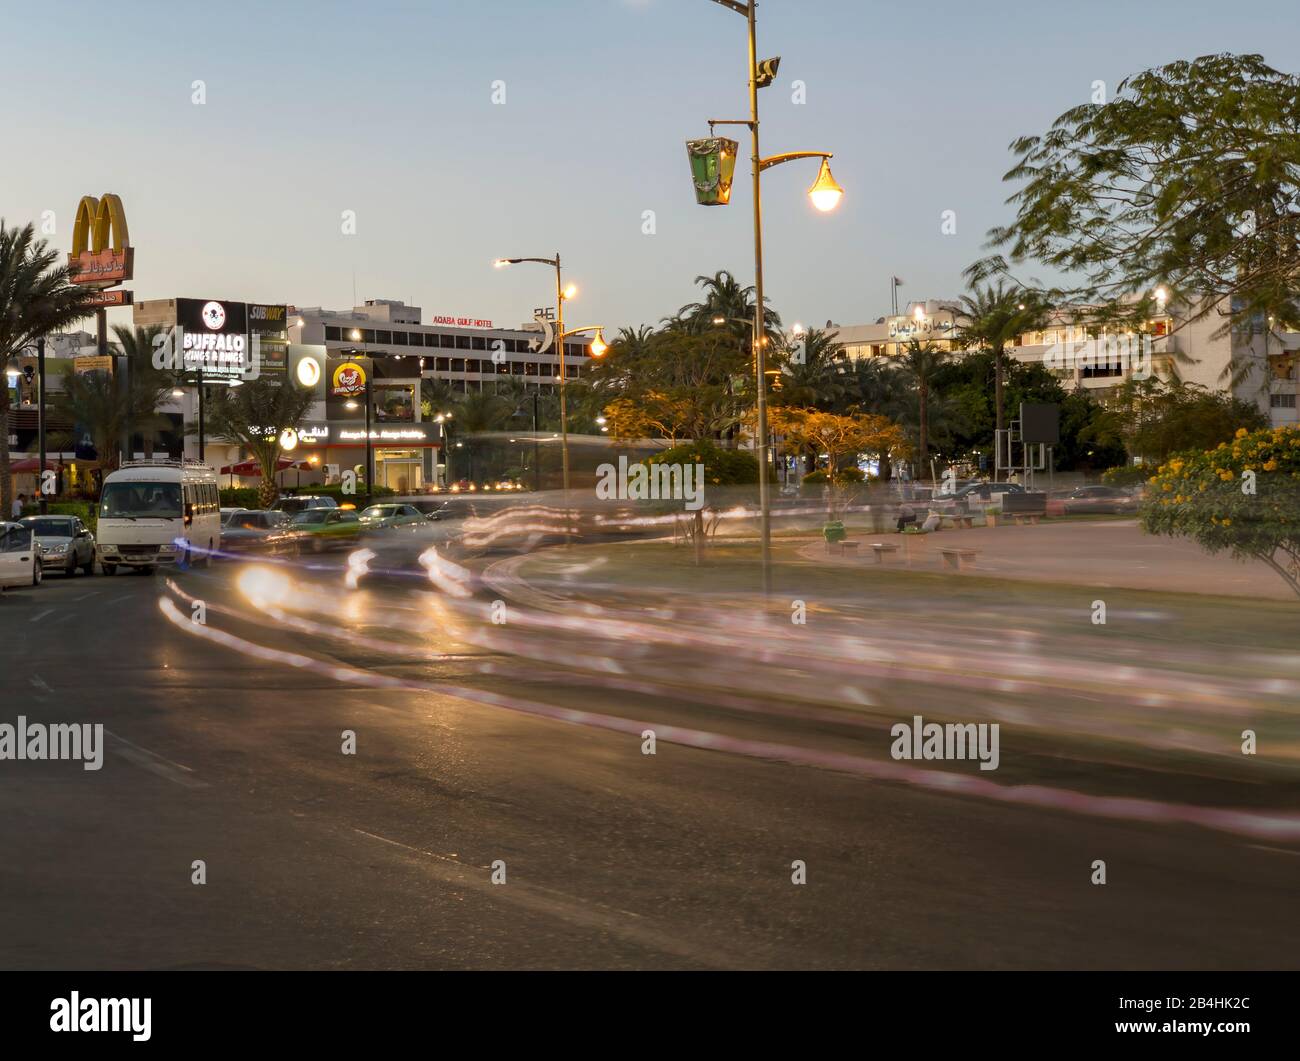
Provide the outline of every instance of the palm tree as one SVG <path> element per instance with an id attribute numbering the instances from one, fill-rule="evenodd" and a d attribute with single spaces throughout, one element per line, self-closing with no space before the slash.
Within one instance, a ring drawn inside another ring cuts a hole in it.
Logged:
<path id="1" fill-rule="evenodd" d="M 262 475 L 259 491 L 259 503 L 262 508 L 270 508 L 279 492 L 276 480 L 281 452 L 281 434 L 288 428 L 298 428 L 314 400 L 313 391 L 264 375 L 260 375 L 238 387 L 226 388 L 210 400 L 210 417 L 214 433 L 240 443 L 258 462 Z"/>
<path id="2" fill-rule="evenodd" d="M 971 294 L 960 299 L 964 321 L 957 329 L 957 340 L 965 346 L 989 350 L 994 358 L 995 425 L 997 432 L 1004 429 L 1003 391 L 1004 385 L 1004 351 L 1022 333 L 1042 326 L 1047 314 L 1046 306 L 1038 292 L 1026 289 L 1009 288 L 1003 281 L 982 288 L 974 287 Z"/>
<path id="3" fill-rule="evenodd" d="M 504 426 L 510 412 L 504 400 L 490 392 L 470 392 L 463 396 L 457 410 L 455 418 L 458 430 L 462 434 L 479 434 L 498 430 Z"/>
<path id="4" fill-rule="evenodd" d="M 463 396 L 460 392 L 456 391 L 447 380 L 422 378 L 420 396 L 422 404 L 428 404 L 428 409 L 424 411 L 426 419 L 434 419 L 437 415 L 453 410 Z"/>
<path id="5" fill-rule="evenodd" d="M 113 373 L 101 372 L 77 373 L 72 365 L 65 365 L 63 391 L 51 396 L 51 408 L 88 432 L 98 455 L 98 476 L 117 467 L 122 454 L 120 443 L 125 437 L 128 453 L 133 452 L 133 436 L 138 431 L 141 435 L 146 454 L 151 454 L 159 432 L 172 426 L 171 420 L 157 409 L 174 387 L 175 374 L 156 368 L 153 363 L 155 338 L 163 332 L 160 326 L 130 329 L 119 325 L 114 327 L 119 354 Z M 117 371 L 127 372 L 127 387 L 123 388 L 117 378 Z"/>
<path id="6" fill-rule="evenodd" d="M 923 475 L 927 461 L 929 426 L 929 407 L 933 383 L 940 370 L 951 355 L 949 351 L 943 349 L 930 342 L 923 343 L 915 339 L 909 341 L 903 354 L 898 357 L 897 364 L 904 377 L 915 388 L 918 410 L 918 448 L 919 466 Z"/>
<path id="7" fill-rule="evenodd" d="M 721 326 L 733 333 L 740 350 L 749 351 L 752 345 L 755 290 L 753 286 L 741 286 L 730 271 L 720 270 L 712 276 L 698 275 L 694 282 L 705 290 L 704 300 L 682 306 L 675 318 L 665 318 L 667 324 L 696 332 Z M 781 320 L 777 312 L 765 305 L 764 310 L 764 329 L 771 344 L 778 339 Z M 715 320 L 722 320 L 722 325 L 716 324 Z"/>
<path id="8" fill-rule="evenodd" d="M 534 400 L 538 393 L 538 385 L 528 385 L 525 377 L 512 375 L 498 377 L 494 386 L 494 392 L 501 401 L 506 425 L 512 421 L 525 422 L 531 426 L 533 416 Z"/>
<path id="9" fill-rule="evenodd" d="M 117 363 L 124 366 L 127 373 L 128 387 L 132 394 L 128 407 L 124 429 L 128 443 L 128 452 L 133 452 L 133 436 L 137 430 L 142 431 L 142 445 L 146 456 L 151 455 L 157 439 L 157 429 L 171 426 L 168 418 L 155 416 L 157 406 L 177 384 L 177 373 L 158 368 L 153 361 L 157 341 L 164 329 L 160 326 L 128 328 L 117 324 L 113 329 L 117 340 L 115 344 L 122 357 Z M 146 425 L 139 422 L 137 418 L 141 413 L 149 422 L 150 430 L 142 430 Z"/>
<path id="10" fill-rule="evenodd" d="M 48 249 L 46 241 L 36 239 L 34 226 L 29 224 L 21 228 L 8 228 L 0 218 L 0 374 L 11 358 L 17 356 L 43 336 L 65 328 L 89 314 L 89 291 L 70 282 L 69 266 L 57 264 L 58 252 Z M 8 518 L 12 502 L 12 481 L 9 456 L 9 389 L 0 384 L 0 518 Z"/>
<path id="11" fill-rule="evenodd" d="M 908 415 L 910 403 L 907 382 L 899 368 L 897 358 L 876 356 L 858 358 L 851 363 L 846 384 L 846 412 L 882 415 L 896 421 L 903 421 Z M 892 479 L 892 459 L 889 451 L 882 451 L 880 458 L 880 476 L 882 480 Z"/>
<path id="12" fill-rule="evenodd" d="M 804 333 L 804 351 L 802 361 L 796 362 L 788 349 L 780 352 L 784 368 L 780 391 L 774 397 L 774 404 L 792 405 L 799 407 L 814 407 L 822 411 L 837 411 L 850 393 L 850 370 L 842 352 L 842 344 L 836 341 L 834 332 L 813 328 Z"/>

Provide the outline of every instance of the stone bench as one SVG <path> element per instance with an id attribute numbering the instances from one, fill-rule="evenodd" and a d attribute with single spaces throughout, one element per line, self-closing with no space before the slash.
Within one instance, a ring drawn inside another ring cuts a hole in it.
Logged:
<path id="1" fill-rule="evenodd" d="M 871 547 L 874 553 L 877 564 L 883 564 L 887 556 L 891 555 L 898 552 L 900 547 L 896 544 L 888 543 L 872 543 Z"/>
<path id="2" fill-rule="evenodd" d="M 940 552 L 945 567 L 951 570 L 961 571 L 975 566 L 978 550 L 962 548 L 940 548 Z"/>
<path id="3" fill-rule="evenodd" d="M 946 513 L 941 515 L 941 526 L 943 521 L 947 521 L 956 529 L 973 529 L 974 524 L 972 515 L 960 513 Z"/>
<path id="4" fill-rule="evenodd" d="M 1025 525 L 1027 524 L 1036 525 L 1042 517 L 1043 513 L 1011 513 L 1017 525 Z"/>

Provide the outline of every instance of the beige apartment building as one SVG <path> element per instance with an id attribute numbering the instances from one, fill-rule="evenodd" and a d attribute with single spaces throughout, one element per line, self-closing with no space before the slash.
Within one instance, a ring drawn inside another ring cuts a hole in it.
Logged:
<path id="1" fill-rule="evenodd" d="M 1297 408 L 1297 365 L 1300 361 L 1300 332 L 1287 332 L 1259 323 L 1253 335 L 1242 329 L 1224 329 L 1225 318 L 1217 312 L 1195 321 L 1187 307 L 1172 305 L 1163 308 L 1138 331 L 1088 324 L 1088 306 L 1058 310 L 1043 329 L 1019 335 L 1007 353 L 1023 363 L 1042 363 L 1066 385 L 1103 393 L 1130 379 L 1152 375 L 1164 379 L 1176 378 L 1239 397 L 1260 407 L 1275 425 L 1300 423 Z M 958 302 L 934 299 L 910 303 L 903 314 L 882 317 L 872 324 L 830 325 L 848 358 L 898 356 L 914 338 L 951 350 L 961 349 L 959 334 L 962 318 Z"/>

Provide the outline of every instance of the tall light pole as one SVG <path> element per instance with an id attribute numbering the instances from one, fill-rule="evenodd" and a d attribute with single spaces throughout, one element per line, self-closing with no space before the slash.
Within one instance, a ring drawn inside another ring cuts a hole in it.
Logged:
<path id="1" fill-rule="evenodd" d="M 522 263 L 539 263 L 555 268 L 557 316 L 554 344 L 558 347 L 559 363 L 559 390 L 562 458 L 562 484 L 567 503 L 567 498 L 570 487 L 570 465 L 567 432 L 567 415 L 565 338 L 587 331 L 596 331 L 603 350 L 603 340 L 599 339 L 599 326 L 590 326 L 566 331 L 564 327 L 564 303 L 577 295 L 576 284 L 563 285 L 561 259 L 558 251 L 553 258 L 525 257 L 497 259 L 493 264 L 497 268 Z"/>
<path id="2" fill-rule="evenodd" d="M 365 403 L 365 480 L 366 484 L 365 507 L 369 507 L 372 500 L 373 453 L 371 437 L 371 409 L 372 399 L 371 378 L 373 374 L 373 364 L 367 366 L 364 373 L 365 383 L 364 399 Z M 351 336 L 353 341 L 362 343 L 362 356 L 365 357 L 366 349 L 363 334 L 359 329 L 352 329 Z"/>
<path id="3" fill-rule="evenodd" d="M 771 82 L 776 73 L 774 63 L 768 76 L 760 73 L 756 43 L 756 0 L 712 0 L 746 17 L 748 40 L 748 79 L 750 114 L 749 120 L 709 120 L 710 129 L 717 125 L 746 125 L 751 132 L 755 282 L 755 306 L 753 332 L 756 390 L 756 444 L 759 472 L 761 560 L 763 593 L 767 595 L 771 590 L 771 540 L 770 492 L 767 474 L 769 455 L 766 390 L 766 344 L 762 229 L 761 172 L 767 168 L 800 158 L 819 157 L 822 161 L 817 180 L 808 193 L 815 207 L 824 212 L 835 208 L 844 191 L 834 180 L 829 167 L 830 152 L 806 151 L 784 153 L 764 159 L 760 151 L 758 90 Z"/>

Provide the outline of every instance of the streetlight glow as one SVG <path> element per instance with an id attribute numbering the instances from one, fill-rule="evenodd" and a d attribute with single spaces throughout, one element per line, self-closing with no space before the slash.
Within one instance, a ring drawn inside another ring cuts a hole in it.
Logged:
<path id="1" fill-rule="evenodd" d="M 602 330 L 598 329 L 590 345 L 590 351 L 593 357 L 599 358 L 605 354 L 608 349 L 608 345 L 604 342 Z"/>
<path id="2" fill-rule="evenodd" d="M 827 158 L 823 158 L 817 179 L 807 193 L 815 208 L 822 212 L 829 212 L 837 207 L 844 193 L 843 188 L 833 179 Z"/>
<path id="3" fill-rule="evenodd" d="M 563 300 L 572 300 L 578 293 L 578 288 L 576 284 L 570 283 L 564 287 L 562 294 Z"/>

